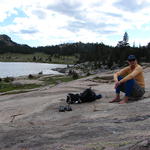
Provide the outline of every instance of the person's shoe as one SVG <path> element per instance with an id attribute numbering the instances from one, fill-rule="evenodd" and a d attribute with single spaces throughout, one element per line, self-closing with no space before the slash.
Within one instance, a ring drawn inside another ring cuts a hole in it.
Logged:
<path id="1" fill-rule="evenodd" d="M 66 108 L 65 106 L 59 106 L 59 112 L 65 112 Z"/>
<path id="2" fill-rule="evenodd" d="M 65 110 L 68 111 L 72 111 L 72 109 L 70 105 L 66 105 L 68 106 L 65 106 Z"/>

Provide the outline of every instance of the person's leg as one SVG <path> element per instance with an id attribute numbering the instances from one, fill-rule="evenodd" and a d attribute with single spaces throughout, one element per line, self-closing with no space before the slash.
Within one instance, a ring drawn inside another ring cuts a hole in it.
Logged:
<path id="1" fill-rule="evenodd" d="M 135 85 L 135 80 L 134 79 L 130 79 L 132 80 L 127 80 L 129 81 L 125 82 L 124 86 L 125 84 L 125 89 L 124 93 L 125 91 L 125 96 L 122 101 L 118 102 L 121 104 L 127 103 L 130 96 L 131 96 L 133 89 L 134 83 Z"/>
<path id="2" fill-rule="evenodd" d="M 116 92 L 116 97 L 110 101 L 110 103 L 117 102 L 121 101 L 120 100 L 120 91 L 123 91 L 124 89 L 124 84 L 119 85 L 115 90 Z M 118 76 L 118 81 L 119 81 L 123 78 L 121 76 Z"/>
<path id="3" fill-rule="evenodd" d="M 145 88 L 141 87 L 134 79 L 132 79 L 128 81 L 125 87 L 126 87 L 125 90 L 126 88 L 125 93 L 126 93 L 124 99 L 119 103 L 122 104 L 128 102 L 129 97 L 132 97 L 137 99 L 137 100 L 143 96 L 145 92 Z"/>

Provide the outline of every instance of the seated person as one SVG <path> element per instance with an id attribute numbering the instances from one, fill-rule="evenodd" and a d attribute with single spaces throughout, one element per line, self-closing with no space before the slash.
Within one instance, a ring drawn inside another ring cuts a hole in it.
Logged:
<path id="1" fill-rule="evenodd" d="M 143 71 L 142 67 L 138 64 L 135 56 L 134 55 L 130 55 L 129 54 L 128 59 L 129 66 L 126 67 L 119 71 L 114 74 L 115 88 L 116 92 L 116 96 L 112 101 L 111 99 L 110 103 L 117 102 L 119 102 L 121 104 L 127 103 L 129 99 L 129 97 L 133 97 L 137 98 L 138 97 L 142 97 L 144 95 L 145 91 L 145 84 L 144 80 Z M 125 94 L 125 98 L 124 96 L 123 100 L 120 100 L 120 91 L 124 92 Z"/>

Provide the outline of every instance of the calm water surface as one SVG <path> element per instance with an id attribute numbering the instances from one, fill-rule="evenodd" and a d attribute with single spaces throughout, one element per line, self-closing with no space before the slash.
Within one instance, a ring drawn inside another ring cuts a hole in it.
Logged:
<path id="1" fill-rule="evenodd" d="M 32 74 L 37 74 L 42 71 L 44 75 L 45 74 L 60 74 L 59 72 L 51 70 L 51 69 L 56 68 L 64 68 L 68 65 L 60 64 L 55 64 L 39 63 L 22 62 L 0 62 L 0 77 L 15 77 L 27 75 Z"/>

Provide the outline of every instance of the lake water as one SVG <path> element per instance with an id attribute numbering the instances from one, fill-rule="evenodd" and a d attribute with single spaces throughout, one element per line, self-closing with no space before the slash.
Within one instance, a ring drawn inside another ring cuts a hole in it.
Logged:
<path id="1" fill-rule="evenodd" d="M 55 64 L 39 63 L 22 62 L 0 62 L 0 76 L 1 78 L 8 77 L 15 77 L 27 75 L 32 74 L 37 74 L 42 71 L 44 75 L 45 74 L 60 74 L 59 72 L 51 70 L 51 69 L 56 68 L 64 68 L 68 65 L 60 64 Z"/>

